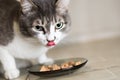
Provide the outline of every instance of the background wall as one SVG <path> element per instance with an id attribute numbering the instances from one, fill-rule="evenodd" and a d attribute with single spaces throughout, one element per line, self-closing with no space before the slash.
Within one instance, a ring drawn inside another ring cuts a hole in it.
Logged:
<path id="1" fill-rule="evenodd" d="M 70 7 L 69 7 L 72 20 L 72 27 L 70 35 L 66 38 L 66 40 L 72 42 L 76 42 L 77 40 L 77 42 L 81 41 L 83 42 L 90 41 L 98 39 L 102 39 L 111 37 L 120 36 L 120 0 L 71 0 Z"/>

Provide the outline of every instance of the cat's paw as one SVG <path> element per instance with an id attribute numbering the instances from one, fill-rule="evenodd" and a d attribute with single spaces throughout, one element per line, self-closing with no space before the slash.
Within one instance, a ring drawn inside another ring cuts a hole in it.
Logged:
<path id="1" fill-rule="evenodd" d="M 51 58 L 48 58 L 44 59 L 39 59 L 39 63 L 42 64 L 46 64 L 47 65 L 55 63 L 53 62 L 55 61 Z"/>
<path id="2" fill-rule="evenodd" d="M 11 80 L 11 79 L 15 79 L 15 78 L 19 77 L 20 73 L 21 72 L 17 69 L 15 69 L 5 72 L 4 76 L 6 77 L 4 78 Z"/>

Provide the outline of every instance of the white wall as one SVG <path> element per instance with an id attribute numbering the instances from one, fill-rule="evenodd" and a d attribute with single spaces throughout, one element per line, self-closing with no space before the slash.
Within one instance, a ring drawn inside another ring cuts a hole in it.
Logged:
<path id="1" fill-rule="evenodd" d="M 80 41 L 89 41 L 99 39 L 107 38 L 109 37 L 120 36 L 120 0 L 71 0 L 70 6 L 69 10 L 70 8 L 70 12 L 72 19 L 72 29 L 70 34 L 67 39 L 67 41 L 73 41 L 71 42 Z"/>

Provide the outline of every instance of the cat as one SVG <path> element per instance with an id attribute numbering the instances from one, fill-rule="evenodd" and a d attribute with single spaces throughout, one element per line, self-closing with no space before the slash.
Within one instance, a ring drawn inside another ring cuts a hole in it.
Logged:
<path id="1" fill-rule="evenodd" d="M 71 23 L 69 14 L 68 7 L 70 0 L 0 0 L 0 61 L 2 65 L 4 70 L 4 74 L 6 79 L 12 79 L 16 78 L 20 75 L 20 71 L 19 70 L 16 66 L 15 58 L 27 60 L 31 60 L 30 61 L 35 59 L 38 61 L 36 62 L 42 64 L 45 63 L 49 62 L 52 63 L 53 61 L 53 59 L 47 57 L 46 54 L 47 51 L 52 48 L 60 42 L 68 33 L 69 32 Z"/>

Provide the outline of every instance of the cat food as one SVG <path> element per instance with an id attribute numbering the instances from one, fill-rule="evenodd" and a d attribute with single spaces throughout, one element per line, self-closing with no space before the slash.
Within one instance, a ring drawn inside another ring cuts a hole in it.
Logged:
<path id="1" fill-rule="evenodd" d="M 79 61 L 75 63 L 75 66 L 77 66 L 81 64 L 81 62 Z"/>
<path id="2" fill-rule="evenodd" d="M 52 70 L 57 70 L 61 69 L 61 67 L 55 64 L 52 66 Z"/>
<path id="3" fill-rule="evenodd" d="M 56 65 L 58 64 L 54 64 L 52 65 L 48 65 L 48 68 L 51 70 L 57 70 L 61 69 L 60 66 Z"/>
<path id="4" fill-rule="evenodd" d="M 41 72 L 50 71 L 52 71 L 57 70 L 70 68 L 76 66 L 80 65 L 82 63 L 79 61 L 76 62 L 72 61 L 68 61 L 70 62 L 66 62 L 60 65 L 55 64 L 46 66 L 43 65 L 40 69 Z"/>
<path id="5" fill-rule="evenodd" d="M 76 63 L 73 61 L 69 61 L 68 64 L 70 65 L 74 65 Z"/>
<path id="6" fill-rule="evenodd" d="M 73 67 L 73 65 L 71 65 L 68 63 L 64 63 L 60 65 L 62 66 L 61 67 L 62 69 L 69 68 Z"/>
<path id="7" fill-rule="evenodd" d="M 42 66 L 40 70 L 42 72 L 46 71 L 50 71 L 50 69 L 46 66 Z"/>
<path id="8" fill-rule="evenodd" d="M 53 70 L 58 70 L 62 68 L 56 64 L 52 64 L 54 65 L 42 66 L 40 70 L 41 72 Z"/>

